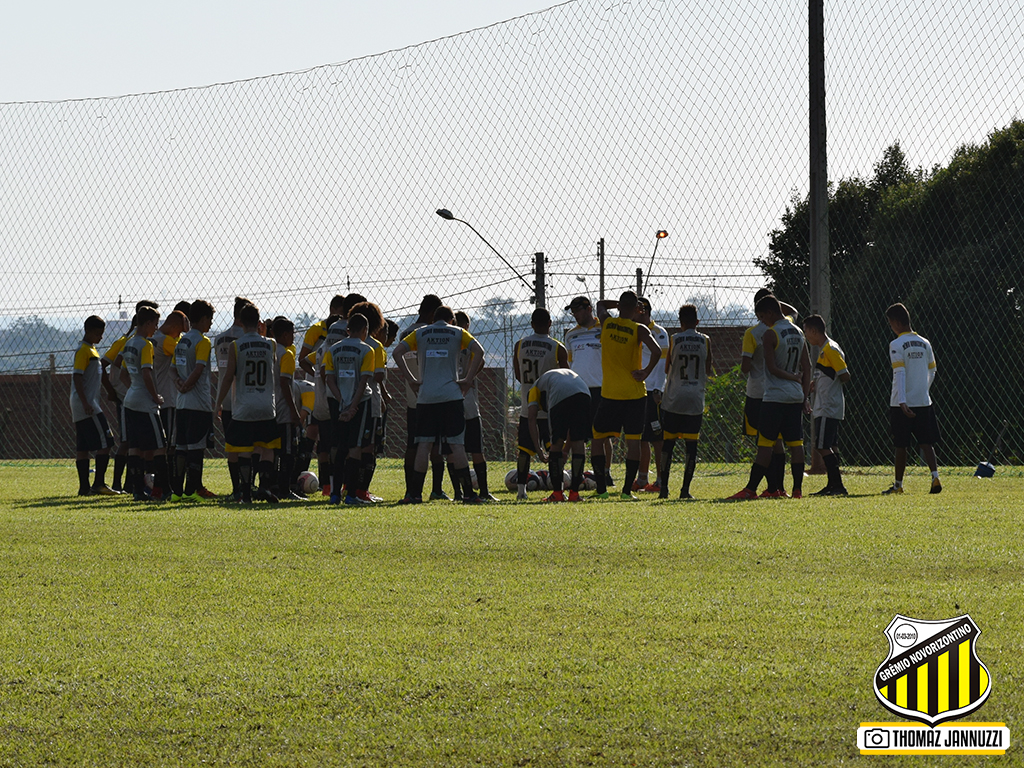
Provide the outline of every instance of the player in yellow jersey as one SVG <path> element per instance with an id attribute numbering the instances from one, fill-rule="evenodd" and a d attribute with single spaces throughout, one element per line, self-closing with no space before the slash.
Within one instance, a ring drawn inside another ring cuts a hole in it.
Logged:
<path id="1" fill-rule="evenodd" d="M 99 400 L 101 384 L 101 365 L 96 346 L 102 339 L 106 324 L 102 318 L 94 315 L 87 318 L 84 324 L 84 337 L 74 359 L 70 404 L 76 432 L 76 464 L 79 480 L 78 496 L 118 494 L 105 484 L 105 474 L 113 439 Z M 90 452 L 96 452 L 96 469 L 93 484 L 89 483 Z"/>
<path id="2" fill-rule="evenodd" d="M 296 362 L 296 351 L 294 345 L 294 322 L 280 315 L 271 322 L 269 332 L 276 342 L 275 377 L 278 388 L 275 394 L 276 417 L 281 443 L 279 448 L 275 449 L 275 492 L 279 499 L 302 499 L 293 489 L 296 477 L 294 470 L 301 418 L 299 412 L 300 404 L 295 401 L 293 390 Z"/>
<path id="3" fill-rule="evenodd" d="M 620 497 L 625 500 L 636 500 L 630 490 L 639 470 L 640 440 L 643 430 L 646 399 L 645 381 L 662 359 L 661 349 L 648 328 L 635 322 L 634 318 L 638 307 L 638 297 L 633 291 L 626 291 L 615 301 L 601 300 L 597 306 L 598 318 L 601 322 L 601 350 L 602 370 L 601 403 L 594 418 L 592 451 L 598 498 L 608 498 L 603 450 L 599 456 L 601 438 L 616 437 L 624 431 L 626 444 L 626 474 Z M 646 367 L 641 366 L 641 344 L 646 345 L 652 355 Z M 610 315 L 611 309 L 618 309 L 618 318 Z"/>
<path id="4" fill-rule="evenodd" d="M 330 302 L 328 319 L 315 323 L 307 329 L 304 335 L 303 342 L 297 354 L 297 365 L 311 377 L 316 376 L 314 353 L 320 346 L 326 337 L 329 326 L 341 316 L 345 295 L 335 295 Z"/>
<path id="5" fill-rule="evenodd" d="M 376 469 L 376 453 L 379 425 L 384 410 L 383 392 L 386 362 L 386 354 L 383 343 L 377 338 L 382 329 L 386 328 L 385 321 L 378 305 L 367 300 L 353 305 L 348 314 L 360 314 L 367 319 L 367 333 L 364 342 L 373 349 L 373 376 L 370 382 L 371 391 L 370 414 L 374 429 L 372 439 L 363 446 L 359 470 L 357 474 L 358 483 L 353 495 L 362 500 L 373 502 L 383 500 L 369 492 L 369 487 Z"/>

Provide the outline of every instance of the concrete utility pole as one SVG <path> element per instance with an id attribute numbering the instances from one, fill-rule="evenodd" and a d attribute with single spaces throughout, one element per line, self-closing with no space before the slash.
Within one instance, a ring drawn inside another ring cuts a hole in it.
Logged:
<path id="1" fill-rule="evenodd" d="M 602 237 L 598 242 L 599 270 L 599 300 L 603 300 L 605 297 L 605 242 Z"/>
<path id="2" fill-rule="evenodd" d="M 546 308 L 545 273 L 545 257 L 543 252 L 538 252 L 534 254 L 535 256 L 535 279 L 534 281 L 535 295 L 534 294 L 536 308 Z"/>
<path id="3" fill-rule="evenodd" d="M 828 215 L 828 192 L 826 126 L 824 19 L 823 0 L 809 0 L 809 74 L 810 112 L 809 138 L 810 193 L 809 200 L 810 224 L 810 312 L 819 314 L 824 318 L 826 325 L 830 325 L 831 299 Z"/>

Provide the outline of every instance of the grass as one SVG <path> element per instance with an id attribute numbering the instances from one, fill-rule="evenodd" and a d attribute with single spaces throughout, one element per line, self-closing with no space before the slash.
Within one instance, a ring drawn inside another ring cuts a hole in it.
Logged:
<path id="1" fill-rule="evenodd" d="M 458 506 L 447 503 L 348 509 L 316 504 L 249 507 L 141 505 L 115 499 L 74 497 L 74 468 L 42 464 L 0 468 L 0 765 L 622 765 L 751 766 L 834 765 L 860 760 L 854 737 L 860 721 L 893 720 L 874 700 L 870 678 L 889 650 L 882 631 L 896 613 L 935 620 L 969 612 L 982 629 L 978 652 L 994 677 L 993 694 L 971 721 L 1005 721 L 1014 733 L 1024 707 L 1020 530 L 1024 521 L 1019 480 L 945 474 L 943 495 L 927 495 L 927 476 L 914 475 L 904 497 L 878 497 L 890 478 L 880 473 L 847 475 L 853 498 L 725 503 L 716 501 Z M 725 497 L 744 484 L 744 468 L 697 477 L 692 491 L 705 500 Z M 392 462 L 379 471 L 381 496 L 397 498 L 402 471 Z M 218 467 L 208 481 L 215 490 L 227 484 Z M 967 758 L 944 758 L 943 765 L 971 764 Z"/>

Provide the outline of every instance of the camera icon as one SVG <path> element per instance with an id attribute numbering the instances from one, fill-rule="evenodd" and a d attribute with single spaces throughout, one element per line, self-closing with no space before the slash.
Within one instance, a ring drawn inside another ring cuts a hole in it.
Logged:
<path id="1" fill-rule="evenodd" d="M 886 729 L 878 728 L 864 730 L 864 742 L 865 748 L 872 749 L 888 749 L 890 746 L 890 734 Z"/>

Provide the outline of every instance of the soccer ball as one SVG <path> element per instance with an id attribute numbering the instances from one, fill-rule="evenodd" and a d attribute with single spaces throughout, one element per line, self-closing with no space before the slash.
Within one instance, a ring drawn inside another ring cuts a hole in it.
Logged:
<path id="1" fill-rule="evenodd" d="M 151 473 L 144 473 L 144 483 L 146 488 L 151 491 L 153 490 L 155 481 L 155 476 Z"/>
<path id="2" fill-rule="evenodd" d="M 527 491 L 534 491 L 539 488 L 543 488 L 543 481 L 537 472 L 531 471 L 529 474 L 527 484 Z"/>
<path id="3" fill-rule="evenodd" d="M 592 471 L 588 470 L 584 472 L 583 483 L 583 488 L 589 491 L 596 490 L 597 486 L 596 480 Z"/>
<path id="4" fill-rule="evenodd" d="M 563 474 L 563 482 L 562 486 L 563 490 L 567 490 L 571 487 L 572 477 L 570 471 L 564 469 Z"/>
<path id="5" fill-rule="evenodd" d="M 312 471 L 306 471 L 301 473 L 298 477 L 296 485 L 299 492 L 306 495 L 312 494 L 319 490 L 319 484 L 317 476 Z"/>
<path id="6" fill-rule="evenodd" d="M 552 486 L 548 470 L 539 470 L 535 473 L 530 474 L 536 474 L 538 482 L 538 489 L 549 490 L 553 487 Z"/>
<path id="7" fill-rule="evenodd" d="M 472 488 L 475 490 L 479 490 L 479 484 L 477 476 L 475 469 L 471 468 L 469 469 Z"/>
<path id="8" fill-rule="evenodd" d="M 505 483 L 507 490 L 515 492 L 517 489 L 517 469 L 513 468 L 505 475 Z"/>

